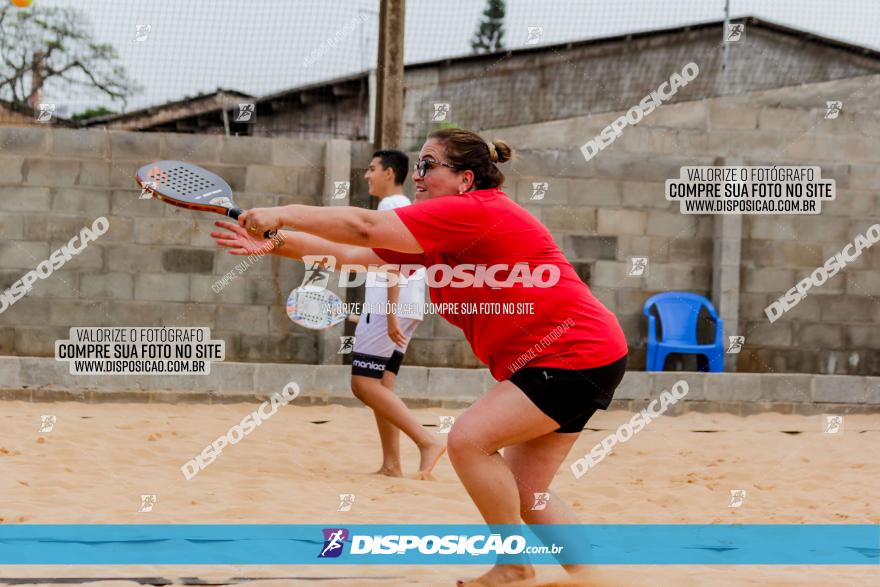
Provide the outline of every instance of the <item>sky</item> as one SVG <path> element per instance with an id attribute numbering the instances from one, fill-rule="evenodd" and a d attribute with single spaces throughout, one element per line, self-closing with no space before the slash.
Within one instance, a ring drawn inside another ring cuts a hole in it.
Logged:
<path id="1" fill-rule="evenodd" d="M 36 6 L 77 6 L 85 16 L 98 41 L 114 44 L 129 75 L 144 89 L 128 100 L 127 111 L 223 88 L 259 96 L 365 70 L 375 63 L 379 0 L 112 0 L 33 0 Z M 508 0 L 505 26 L 507 48 L 525 47 L 529 27 L 542 27 L 541 45 L 724 19 L 724 0 Z M 880 50 L 880 3 L 876 0 L 729 0 L 732 17 L 753 15 L 794 28 Z M 409 0 L 406 5 L 405 62 L 411 63 L 470 54 L 470 40 L 486 5 L 485 0 Z M 57 86 L 48 88 L 43 101 L 55 101 L 62 116 L 103 105 L 120 112 L 122 104 Z M 137 25 L 149 25 L 150 31 L 142 41 L 135 41 Z"/>

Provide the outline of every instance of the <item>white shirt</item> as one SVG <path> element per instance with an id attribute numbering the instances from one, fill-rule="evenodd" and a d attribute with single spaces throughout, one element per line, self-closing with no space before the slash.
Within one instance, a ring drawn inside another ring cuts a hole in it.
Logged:
<path id="1" fill-rule="evenodd" d="M 400 317 L 422 320 L 425 300 L 425 280 L 426 270 L 422 268 L 412 274 L 404 285 L 398 280 L 399 296 L 398 305 L 394 314 Z M 370 286 L 370 282 L 378 284 L 388 283 L 388 274 L 383 272 L 371 272 L 368 278 L 365 294 L 364 313 L 386 314 L 385 306 L 388 301 L 388 287 L 381 285 Z M 383 211 L 410 205 L 411 201 L 403 194 L 387 196 L 381 199 L 378 206 L 378 211 Z M 402 276 L 397 275 L 400 281 Z"/>

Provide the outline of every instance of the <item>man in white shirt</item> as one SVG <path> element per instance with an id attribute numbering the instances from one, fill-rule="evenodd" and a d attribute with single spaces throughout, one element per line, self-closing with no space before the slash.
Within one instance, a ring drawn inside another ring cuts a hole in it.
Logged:
<path id="1" fill-rule="evenodd" d="M 393 410 L 397 422 L 404 426 L 398 427 L 374 411 L 382 446 L 383 460 L 377 473 L 392 476 L 402 476 L 399 440 L 401 429 L 421 448 L 435 444 L 436 440 L 415 418 L 402 401 L 393 393 L 396 377 L 411 337 L 423 318 L 425 294 L 425 270 L 421 269 L 406 280 L 398 285 L 388 285 L 388 274 L 371 272 L 371 281 L 367 282 L 363 313 L 357 326 L 352 357 L 352 388 L 354 395 L 370 407 L 381 404 L 384 410 Z M 410 200 L 402 194 L 406 176 L 409 171 L 409 158 L 404 152 L 393 150 L 380 150 L 375 152 L 364 176 L 371 195 L 379 198 L 378 210 L 387 210 L 411 204 Z M 428 472 L 435 462 L 421 462 L 420 472 Z"/>

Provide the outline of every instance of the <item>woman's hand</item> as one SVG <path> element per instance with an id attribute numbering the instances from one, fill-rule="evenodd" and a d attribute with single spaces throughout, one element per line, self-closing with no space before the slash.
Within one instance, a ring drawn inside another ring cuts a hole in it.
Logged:
<path id="1" fill-rule="evenodd" d="M 260 236 L 264 235 L 267 231 L 276 231 L 283 227 L 283 221 L 281 208 L 276 207 L 274 208 L 254 208 L 246 211 L 241 214 L 238 219 L 239 225 L 244 228 L 253 235 Z"/>
<path id="2" fill-rule="evenodd" d="M 232 249 L 228 252 L 233 255 L 254 255 L 271 253 L 279 244 L 279 234 L 273 239 L 266 239 L 262 238 L 263 231 L 256 234 L 250 233 L 239 225 L 225 221 L 216 221 L 215 226 L 226 230 L 212 232 L 211 236 L 218 246 Z"/>

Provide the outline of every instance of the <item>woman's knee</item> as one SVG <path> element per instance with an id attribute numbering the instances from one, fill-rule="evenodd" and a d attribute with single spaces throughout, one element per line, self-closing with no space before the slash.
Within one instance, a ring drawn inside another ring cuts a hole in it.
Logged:
<path id="1" fill-rule="evenodd" d="M 453 460 L 467 454 L 472 447 L 472 441 L 467 437 L 472 433 L 463 422 L 456 422 L 451 429 L 448 435 L 447 442 L 447 449 L 449 456 Z"/>
<path id="2" fill-rule="evenodd" d="M 453 459 L 460 454 L 465 447 L 464 438 L 464 431 L 457 422 L 449 431 L 447 439 L 447 452 L 450 458 Z"/>
<path id="3" fill-rule="evenodd" d="M 456 421 L 449 433 L 447 441 L 447 451 L 452 460 L 472 454 L 482 454 L 487 455 L 492 454 L 496 450 L 490 450 L 481 435 L 479 428 L 471 424 L 470 419 L 462 419 Z"/>

